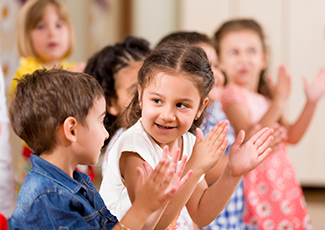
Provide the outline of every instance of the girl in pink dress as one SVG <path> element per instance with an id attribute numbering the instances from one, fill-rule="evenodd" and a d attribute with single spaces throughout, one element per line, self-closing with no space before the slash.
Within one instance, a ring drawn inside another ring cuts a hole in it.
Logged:
<path id="1" fill-rule="evenodd" d="M 226 76 L 227 82 L 221 101 L 225 112 L 236 133 L 243 129 L 248 134 L 257 124 L 262 127 L 273 127 L 280 124 L 287 129 L 287 137 L 283 144 L 277 149 L 258 167 L 244 176 L 244 193 L 246 209 L 244 221 L 254 225 L 260 229 L 313 229 L 307 210 L 300 184 L 297 180 L 294 168 L 287 155 L 286 143 L 294 144 L 298 142 L 305 132 L 313 116 L 317 103 L 325 91 L 325 68 L 321 69 L 319 73 L 311 84 L 304 80 L 304 85 L 306 97 L 306 104 L 300 116 L 295 123 L 291 124 L 284 118 L 283 112 L 290 90 L 290 84 L 291 78 L 284 65 L 279 67 L 277 84 L 271 84 L 270 78 L 266 79 L 265 75 L 268 58 L 262 29 L 257 22 L 250 20 L 233 20 L 225 23 L 215 33 L 216 46 L 220 62 L 220 67 Z"/>

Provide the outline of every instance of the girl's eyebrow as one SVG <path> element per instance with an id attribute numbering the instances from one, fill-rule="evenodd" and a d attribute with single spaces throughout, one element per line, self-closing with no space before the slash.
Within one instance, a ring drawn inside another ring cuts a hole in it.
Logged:
<path id="1" fill-rule="evenodd" d="M 106 111 L 102 113 L 99 117 L 100 118 L 101 118 L 106 115 Z"/>
<path id="2" fill-rule="evenodd" d="M 182 98 L 177 100 L 184 102 L 185 100 L 185 102 L 194 103 L 194 101 L 192 99 L 188 98 Z M 162 98 L 164 97 L 160 94 L 156 92 L 148 92 L 151 94 L 159 96 L 157 97 L 162 97 Z"/>

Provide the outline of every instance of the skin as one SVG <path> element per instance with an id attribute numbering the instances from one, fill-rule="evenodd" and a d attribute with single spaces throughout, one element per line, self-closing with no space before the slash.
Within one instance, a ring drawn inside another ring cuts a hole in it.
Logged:
<path id="1" fill-rule="evenodd" d="M 61 19 L 60 19 L 54 6 L 50 4 L 45 9 L 43 18 L 38 22 L 36 26 L 31 32 L 31 36 L 32 46 L 37 55 L 40 60 L 45 66 L 52 67 L 59 64 L 60 60 L 64 57 L 68 50 L 70 45 L 69 40 L 69 29 L 66 23 Z"/>
<path id="2" fill-rule="evenodd" d="M 226 75 L 230 83 L 238 84 L 250 91 L 257 92 L 257 88 L 260 72 L 266 67 L 267 59 L 267 55 L 262 48 L 262 42 L 256 34 L 250 30 L 231 31 L 223 37 L 220 42 L 220 65 L 223 71 Z M 291 77 L 287 71 L 285 66 L 281 65 L 278 72 L 277 83 L 272 85 L 273 97 L 268 110 L 258 122 L 261 127 L 274 127 L 278 121 L 287 131 L 287 142 L 294 144 L 300 140 L 307 129 L 314 113 L 319 100 L 325 92 L 325 68 L 321 69 L 316 77 L 310 85 L 304 79 L 304 87 L 307 100 L 304 108 L 298 119 L 292 125 L 283 117 L 283 110 L 289 95 L 291 84 Z M 226 114 L 237 134 L 240 130 L 244 130 L 249 134 L 256 124 L 251 123 L 247 109 L 243 106 L 238 104 L 231 104 L 226 109 Z"/>
<path id="3" fill-rule="evenodd" d="M 216 51 L 215 50 L 211 45 L 204 43 L 199 43 L 197 46 L 203 49 L 206 53 L 212 70 L 214 75 L 215 80 L 215 84 L 213 88 L 211 90 L 208 96 L 209 96 L 210 102 L 215 101 L 220 101 L 224 83 L 225 81 L 223 74 L 219 68 L 219 62 Z"/>
<path id="4" fill-rule="evenodd" d="M 115 88 L 117 95 L 117 100 L 115 101 L 111 101 L 112 105 L 107 108 L 109 113 L 114 116 L 117 116 L 123 112 L 124 110 L 128 105 L 131 99 L 133 94 L 137 87 L 137 74 L 143 62 L 141 61 L 135 61 L 133 62 L 132 62 L 127 66 L 119 70 L 114 76 L 115 84 Z"/>
<path id="5" fill-rule="evenodd" d="M 219 180 L 209 188 L 205 180 L 199 181 L 202 175 L 212 168 L 219 160 L 226 148 L 227 144 L 226 135 L 228 131 L 227 121 L 220 121 L 210 132 L 203 141 L 203 135 L 201 130 L 197 128 L 197 136 L 192 154 L 185 167 L 183 174 L 190 170 L 194 171 L 191 177 L 187 182 L 182 190 L 169 202 L 166 208 L 158 210 L 149 217 L 143 229 L 166 229 L 169 224 L 173 221 L 184 206 L 185 204 L 194 222 L 201 226 L 205 226 L 213 220 L 224 208 L 241 178 L 243 174 L 256 167 L 260 164 L 271 151 L 268 147 L 273 138 L 269 136 L 273 131 L 267 128 L 260 131 L 244 144 L 243 143 L 245 136 L 244 132 L 240 132 L 230 152 L 231 156 L 229 161 Z M 172 75 L 164 73 L 158 73 L 147 87 L 143 89 L 139 87 L 140 102 L 142 103 L 142 119 L 145 131 L 154 139 L 159 146 L 167 145 L 169 148 L 169 155 L 175 157 L 174 150 L 182 146 L 182 136 L 191 126 L 195 117 L 200 114 L 208 102 L 207 97 L 200 105 L 200 96 L 193 82 L 184 75 Z M 134 172 L 135 168 L 142 167 L 144 161 L 136 152 L 123 152 L 120 161 L 120 171 L 125 182 L 130 200 L 133 203 L 136 197 L 135 191 L 137 176 Z M 170 83 L 172 79 L 173 84 Z"/>
<path id="6" fill-rule="evenodd" d="M 103 120 L 106 112 L 106 103 L 103 96 L 98 99 L 96 99 L 86 118 L 86 125 L 79 122 L 73 117 L 68 117 L 60 127 L 57 134 L 58 144 L 54 149 L 46 153 L 41 154 L 40 157 L 56 166 L 73 178 L 73 171 L 78 164 L 95 164 L 97 163 L 101 148 L 104 143 L 104 140 L 108 138 L 108 134 L 103 124 Z M 175 152 L 175 157 L 170 161 L 167 156 L 168 146 L 163 150 L 163 156 L 154 171 L 146 163 L 140 168 L 136 168 L 137 180 L 135 183 L 135 190 L 136 198 L 132 206 L 126 214 L 120 221 L 125 226 L 134 229 L 142 229 L 145 222 L 151 214 L 158 209 L 164 208 L 170 199 L 175 196 L 188 180 L 191 175 L 192 171 L 190 171 L 181 179 L 186 160 L 186 156 L 177 168 L 177 160 L 179 157 L 179 150 Z M 121 229 L 117 224 L 113 229 Z"/>

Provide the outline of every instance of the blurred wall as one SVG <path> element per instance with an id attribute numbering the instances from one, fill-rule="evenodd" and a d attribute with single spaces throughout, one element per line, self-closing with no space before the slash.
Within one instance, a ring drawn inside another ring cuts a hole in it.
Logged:
<path id="1" fill-rule="evenodd" d="M 70 60 L 85 61 L 95 52 L 107 44 L 112 44 L 123 39 L 121 35 L 121 21 L 126 17 L 123 4 L 131 4 L 132 9 L 131 22 L 132 34 L 147 39 L 153 48 L 161 38 L 167 34 L 179 30 L 194 30 L 212 35 L 220 24 L 226 20 L 235 17 L 250 17 L 259 21 L 264 28 L 270 50 L 270 73 L 276 79 L 277 68 L 281 63 L 285 63 L 293 77 L 291 94 L 284 113 L 290 121 L 295 121 L 303 108 L 305 100 L 301 78 L 304 74 L 310 81 L 314 78 L 320 66 L 324 66 L 325 54 L 324 34 L 325 16 L 324 12 L 325 6 L 325 1 L 321 0 L 310 1 L 306 0 L 230 0 L 205 0 L 201 1 L 193 0 L 135 0 L 131 1 L 111 0 L 64 0 L 69 10 L 76 35 L 76 49 Z M 322 164 L 325 160 L 325 153 L 322 143 L 323 139 L 322 132 L 325 128 L 325 99 L 322 97 L 313 120 L 305 135 L 298 145 L 289 147 L 290 156 L 295 166 L 299 179 L 303 185 L 320 186 L 325 186 L 325 169 Z M 18 57 L 14 40 L 14 26 L 21 0 L 0 0 L 1 17 L 0 58 L 2 67 L 6 66 L 6 79 L 8 84 L 18 63 Z M 12 139 L 15 156 L 19 156 L 20 141 L 13 135 Z"/>

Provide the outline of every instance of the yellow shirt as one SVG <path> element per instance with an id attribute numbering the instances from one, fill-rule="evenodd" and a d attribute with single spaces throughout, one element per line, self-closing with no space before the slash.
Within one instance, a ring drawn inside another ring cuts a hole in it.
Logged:
<path id="1" fill-rule="evenodd" d="M 14 76 L 11 81 L 9 93 L 9 94 L 12 99 L 12 96 L 16 87 L 18 82 L 14 79 L 20 79 L 23 75 L 32 73 L 36 70 L 39 69 L 48 68 L 31 57 L 26 58 L 24 57 L 20 57 L 20 61 L 19 59 L 20 64 Z M 71 68 L 75 66 L 77 64 L 74 62 L 68 62 L 65 60 L 64 60 L 60 62 L 60 66 L 61 66 L 65 69 Z"/>

